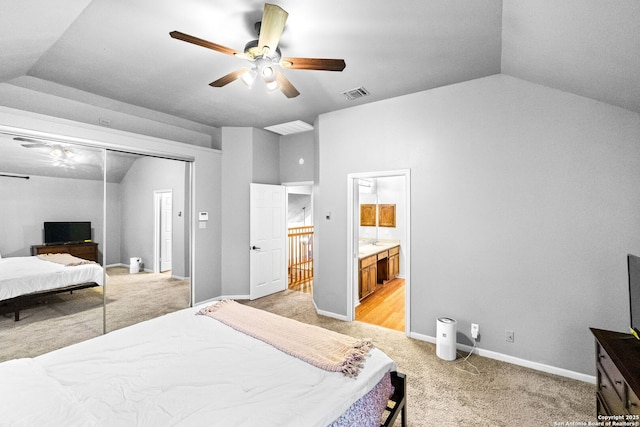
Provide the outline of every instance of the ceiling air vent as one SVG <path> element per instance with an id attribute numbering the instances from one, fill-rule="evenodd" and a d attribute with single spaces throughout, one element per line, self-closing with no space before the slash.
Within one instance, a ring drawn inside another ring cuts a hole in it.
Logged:
<path id="1" fill-rule="evenodd" d="M 364 97 L 370 95 L 370 92 L 363 87 L 362 86 L 357 88 L 343 92 L 343 94 L 347 99 L 348 100 L 353 100 Z"/>

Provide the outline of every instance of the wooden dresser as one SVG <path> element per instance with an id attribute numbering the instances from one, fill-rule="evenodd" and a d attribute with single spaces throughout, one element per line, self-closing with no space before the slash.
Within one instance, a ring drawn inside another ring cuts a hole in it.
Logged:
<path id="1" fill-rule="evenodd" d="M 596 340 L 597 394 L 596 392 L 597 414 L 603 416 L 620 415 L 624 417 L 621 421 L 636 422 L 640 421 L 640 376 L 640 341 L 629 334 L 591 328 Z"/>
<path id="2" fill-rule="evenodd" d="M 35 255 L 51 253 L 68 253 L 76 257 L 92 261 L 98 262 L 98 243 L 90 242 L 85 243 L 67 244 L 34 245 L 31 246 L 31 255 Z"/>

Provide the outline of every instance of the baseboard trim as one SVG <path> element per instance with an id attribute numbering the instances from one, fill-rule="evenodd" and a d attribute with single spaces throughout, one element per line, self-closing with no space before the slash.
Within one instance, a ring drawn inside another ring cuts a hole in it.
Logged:
<path id="1" fill-rule="evenodd" d="M 127 264 L 119 263 L 115 263 L 113 264 L 109 264 L 105 266 L 105 268 L 118 267 L 124 267 L 129 268 L 129 265 Z"/>
<path id="2" fill-rule="evenodd" d="M 596 377 L 578 372 L 536 362 L 476 347 L 474 351 L 474 354 L 492 359 L 501 361 L 524 367 L 543 372 L 561 376 L 592 384 L 596 384 Z M 411 332 L 408 337 L 436 344 L 436 338 L 434 337 L 413 332 Z M 474 347 L 458 343 L 456 348 L 462 351 L 470 352 Z"/>
<path id="3" fill-rule="evenodd" d="M 219 301 L 228 299 L 231 300 L 250 300 L 250 296 L 248 295 L 223 295 L 225 296 L 221 296 L 213 298 L 208 301 Z"/>
<path id="4" fill-rule="evenodd" d="M 322 310 L 320 310 L 316 304 L 314 299 L 312 297 L 312 302 L 315 309 L 318 315 L 319 314 L 328 317 L 343 321 L 348 321 L 348 320 L 347 316 L 341 315 L 339 315 L 335 313 Z"/>

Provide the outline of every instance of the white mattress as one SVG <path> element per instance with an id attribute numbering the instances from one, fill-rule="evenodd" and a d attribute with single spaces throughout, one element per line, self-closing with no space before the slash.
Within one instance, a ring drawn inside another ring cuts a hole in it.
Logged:
<path id="1" fill-rule="evenodd" d="M 189 308 L 31 359 L 21 359 L 0 364 L 0 405 L 4 406 L 0 420 L 11 425 L 51 425 L 150 426 L 184 425 L 239 426 L 325 426 L 337 418 L 378 383 L 386 372 L 396 369 L 394 362 L 379 349 L 373 349 L 357 379 L 345 377 L 340 373 L 327 372 L 285 354 L 267 344 L 236 331 L 209 317 L 194 314 L 198 308 Z"/>
<path id="2" fill-rule="evenodd" d="M 18 296 L 35 292 L 49 290 L 82 283 L 93 282 L 103 286 L 103 268 L 95 263 L 76 266 L 65 266 L 53 262 L 42 260 L 36 256 L 20 257 L 0 258 L 0 301 Z"/>

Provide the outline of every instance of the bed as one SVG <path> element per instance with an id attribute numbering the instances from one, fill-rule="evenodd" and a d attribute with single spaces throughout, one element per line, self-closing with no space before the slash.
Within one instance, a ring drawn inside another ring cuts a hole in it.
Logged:
<path id="1" fill-rule="evenodd" d="M 104 279 L 103 269 L 99 264 L 72 256 L 68 254 L 47 254 L 35 256 L 0 258 L 0 303 L 8 305 L 14 312 L 14 320 L 18 322 L 20 308 L 25 300 L 33 297 L 103 285 Z"/>
<path id="2" fill-rule="evenodd" d="M 391 425 L 399 414 L 405 426 L 404 376 L 396 372 L 395 362 L 377 348 L 371 348 L 356 376 L 318 368 L 236 328 L 201 313 L 203 306 L 179 311 L 30 359 L 18 359 L 0 363 L 0 401 L 3 405 L 2 422 L 13 425 L 118 426 L 200 425 L 219 426 L 370 426 Z M 370 401 L 382 400 L 383 405 L 368 405 Z M 263 311 L 241 305 L 250 310 Z M 300 323 L 286 318 L 287 322 Z"/>

